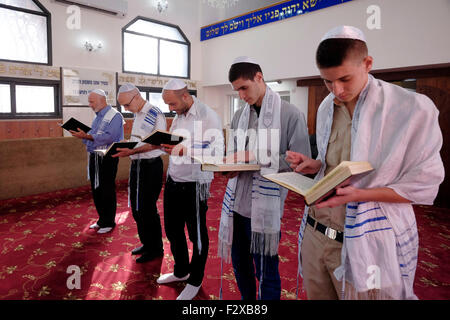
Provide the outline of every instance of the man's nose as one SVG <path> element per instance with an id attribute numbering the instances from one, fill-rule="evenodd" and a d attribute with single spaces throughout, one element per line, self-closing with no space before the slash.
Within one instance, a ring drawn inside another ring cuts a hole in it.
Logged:
<path id="1" fill-rule="evenodd" d="M 343 85 L 341 83 L 337 82 L 333 82 L 332 85 L 332 89 L 335 96 L 339 96 L 343 91 Z"/>

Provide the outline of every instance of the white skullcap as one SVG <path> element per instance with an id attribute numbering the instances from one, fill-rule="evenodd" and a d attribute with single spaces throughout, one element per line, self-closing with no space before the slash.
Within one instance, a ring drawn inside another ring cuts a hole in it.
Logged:
<path id="1" fill-rule="evenodd" d="M 120 88 L 119 87 L 118 94 L 132 91 L 136 89 L 137 90 L 138 90 L 136 86 L 134 84 L 130 83 L 124 83 Z"/>
<path id="2" fill-rule="evenodd" d="M 91 93 L 95 93 L 101 96 L 107 97 L 107 96 L 104 90 L 100 89 L 95 89 L 90 92 Z"/>
<path id="3" fill-rule="evenodd" d="M 240 56 L 236 58 L 235 58 L 232 64 L 233 65 L 239 63 L 249 63 L 258 65 L 258 63 L 254 60 L 251 58 L 247 56 Z"/>
<path id="4" fill-rule="evenodd" d="M 365 37 L 362 31 L 359 29 L 355 27 L 351 26 L 339 26 L 333 28 L 326 33 L 321 40 L 322 41 L 329 39 L 349 39 L 362 40 L 360 41 L 366 42 Z"/>
<path id="5" fill-rule="evenodd" d="M 188 86 L 186 84 L 183 80 L 179 79 L 170 79 L 166 84 L 163 89 L 163 91 L 166 90 L 179 90 L 184 88 Z"/>

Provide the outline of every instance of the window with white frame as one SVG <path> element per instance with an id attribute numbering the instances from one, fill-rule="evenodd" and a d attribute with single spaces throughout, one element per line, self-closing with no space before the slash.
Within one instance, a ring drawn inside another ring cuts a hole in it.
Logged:
<path id="1" fill-rule="evenodd" d="M 60 117 L 61 114 L 59 106 L 59 82 L 53 81 L 14 79 L 10 80 L 0 79 L 0 118 L 6 119 L 37 118 L 51 118 Z"/>
<path id="2" fill-rule="evenodd" d="M 190 43 L 187 38 L 178 26 L 165 23 L 141 17 L 137 17 L 123 28 L 123 72 L 140 73 L 171 77 L 190 78 Z"/>
<path id="3" fill-rule="evenodd" d="M 51 65 L 51 20 L 50 13 L 36 0 L 0 0 L 0 39 L 2 39 L 2 44 L 0 47 L 0 60 L 44 64 Z"/>

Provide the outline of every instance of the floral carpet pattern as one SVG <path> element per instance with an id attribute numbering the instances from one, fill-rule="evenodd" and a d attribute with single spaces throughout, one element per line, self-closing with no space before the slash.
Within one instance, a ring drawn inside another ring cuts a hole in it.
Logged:
<path id="1" fill-rule="evenodd" d="M 117 205 L 116 226 L 110 233 L 100 235 L 88 227 L 97 220 L 97 215 L 88 186 L 15 199 L 0 200 L 0 299 L 9 300 L 174 300 L 182 290 L 185 284 L 160 285 L 155 282 L 160 274 L 173 271 L 173 258 L 163 229 L 164 257 L 144 264 L 137 264 L 130 251 L 140 244 L 135 224 L 128 204 L 127 181 L 121 181 L 117 183 Z M 415 281 L 415 292 L 419 299 L 450 299 L 450 210 L 425 206 L 415 207 L 420 239 L 419 257 Z M 223 300 L 241 299 L 231 265 L 223 263 L 223 276 L 221 280 L 221 260 L 217 256 L 217 235 L 219 227 L 220 212 L 226 181 L 223 177 L 217 176 L 212 183 L 207 220 L 210 242 L 209 255 L 202 287 L 196 299 L 205 300 L 219 299 L 219 290 L 222 282 Z M 304 202 L 300 196 L 289 192 L 286 202 L 282 226 L 282 236 L 280 246 L 280 270 L 282 285 L 282 300 L 296 300 L 297 276 L 297 236 L 304 208 Z M 157 204 L 163 221 L 162 191 Z M 300 289 L 298 299 L 306 299 L 306 294 Z M 79 271 L 79 284 L 73 279 Z M 299 279 L 299 289 L 303 282 Z"/>

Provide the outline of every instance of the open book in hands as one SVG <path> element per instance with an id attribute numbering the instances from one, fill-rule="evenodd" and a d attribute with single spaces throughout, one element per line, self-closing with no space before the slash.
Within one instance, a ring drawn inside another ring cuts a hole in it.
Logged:
<path id="1" fill-rule="evenodd" d="M 334 195 L 336 188 L 350 184 L 361 177 L 374 170 L 369 162 L 363 161 L 354 162 L 350 161 L 344 161 L 317 182 L 312 179 L 295 172 L 287 172 L 263 175 L 263 177 L 299 194 L 303 196 L 307 205 L 311 206 L 327 199 Z"/>
<path id="2" fill-rule="evenodd" d="M 143 142 L 154 145 L 168 144 L 169 145 L 176 145 L 185 139 L 184 138 L 184 137 L 171 133 L 167 131 L 159 130 L 158 129 L 153 131 L 153 132 L 146 136 L 141 138 L 142 142 Z"/>
<path id="3" fill-rule="evenodd" d="M 79 121 L 72 117 L 60 126 L 67 131 L 74 131 L 78 132 L 78 128 L 85 132 L 86 133 L 92 129 L 88 126 Z"/>
<path id="4" fill-rule="evenodd" d="M 132 149 L 136 146 L 138 142 L 114 142 L 109 148 L 105 149 L 95 149 L 94 152 L 96 152 L 103 156 L 111 156 L 119 152 L 118 150 L 117 152 L 117 148 L 125 148 Z"/>
<path id="5" fill-rule="evenodd" d="M 221 172 L 242 171 L 258 171 L 262 168 L 259 164 L 253 163 L 232 163 L 234 162 L 229 163 L 225 161 L 225 159 L 221 162 L 216 162 L 208 161 L 208 159 L 204 160 L 200 156 L 191 156 L 191 158 L 200 163 L 202 171 Z"/>

